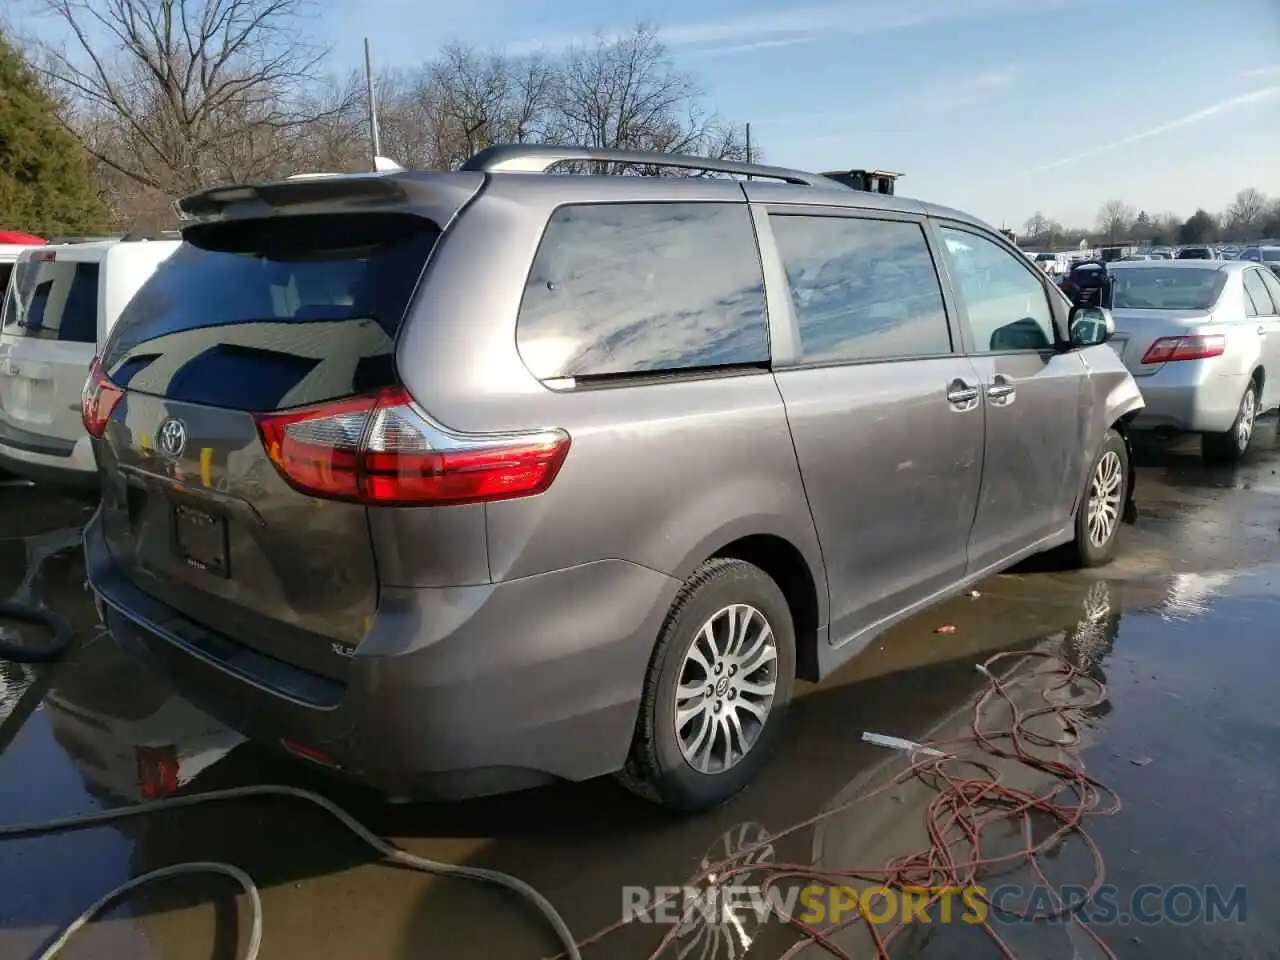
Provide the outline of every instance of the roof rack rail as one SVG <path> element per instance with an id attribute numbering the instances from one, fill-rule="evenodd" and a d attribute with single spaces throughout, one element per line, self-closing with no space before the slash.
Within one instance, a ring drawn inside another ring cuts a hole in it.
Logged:
<path id="1" fill-rule="evenodd" d="M 576 146 L 562 146 L 523 144 L 499 144 L 482 150 L 463 163 L 460 170 L 491 173 L 504 172 L 545 172 L 555 164 L 568 161 L 589 162 L 605 162 L 669 167 L 777 180 L 800 185 L 831 187 L 844 186 L 822 175 L 792 169 L 671 153 Z"/>

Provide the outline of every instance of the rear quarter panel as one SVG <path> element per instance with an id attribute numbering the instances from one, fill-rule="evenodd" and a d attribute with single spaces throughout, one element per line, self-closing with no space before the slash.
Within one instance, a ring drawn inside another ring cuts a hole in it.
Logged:
<path id="1" fill-rule="evenodd" d="M 562 203 L 642 200 L 630 178 L 498 175 L 450 229 L 434 252 L 411 317 L 398 344 L 397 365 L 410 391 L 431 415 L 451 429 L 476 432 L 561 427 L 573 436 L 569 454 L 552 488 L 541 496 L 488 504 L 485 508 L 490 577 L 497 582 L 604 559 L 622 559 L 682 580 L 707 556 L 742 535 L 769 534 L 784 538 L 804 556 L 817 585 L 826 581 L 781 397 L 770 371 L 694 379 L 678 378 L 592 389 L 552 390 L 529 373 L 516 348 L 515 325 L 531 264 L 550 214 Z M 653 199 L 743 202 L 742 190 L 733 182 L 672 180 Z M 820 615 L 825 623 L 825 589 L 820 589 Z"/>

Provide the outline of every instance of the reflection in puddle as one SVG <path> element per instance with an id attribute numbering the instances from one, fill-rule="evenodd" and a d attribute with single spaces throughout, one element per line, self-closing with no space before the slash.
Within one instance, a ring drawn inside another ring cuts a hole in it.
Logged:
<path id="1" fill-rule="evenodd" d="M 1236 578 L 1236 572 L 1222 572 L 1209 574 L 1175 574 L 1170 584 L 1167 599 L 1161 610 L 1161 618 L 1166 621 L 1177 620 L 1186 620 L 1205 614 L 1209 609 L 1209 601 Z"/>

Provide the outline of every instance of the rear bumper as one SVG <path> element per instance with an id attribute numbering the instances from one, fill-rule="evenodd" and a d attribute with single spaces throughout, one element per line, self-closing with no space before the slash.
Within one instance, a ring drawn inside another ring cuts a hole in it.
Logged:
<path id="1" fill-rule="evenodd" d="M 0 435 L 0 471 L 40 484 L 65 487 L 85 491 L 95 491 L 99 489 L 100 482 L 90 440 L 87 436 L 73 443 L 65 443 L 65 449 L 60 444 L 58 453 L 33 450 L 28 444 L 18 445 L 7 441 L 11 439 Z"/>
<path id="2" fill-rule="evenodd" d="M 108 626 L 124 648 L 155 665 L 184 697 L 245 736 L 276 744 L 285 739 L 325 755 L 346 774 L 395 796 L 457 798 L 521 789 L 556 779 L 581 780 L 621 769 L 631 742 L 644 674 L 659 628 L 680 584 L 663 574 L 620 560 L 601 561 L 499 584 L 459 588 L 383 590 L 378 615 L 341 683 L 264 656 L 229 637 L 211 634 L 136 589 L 111 560 L 96 516 L 84 534 L 89 583 L 103 604 Z"/>
<path id="3" fill-rule="evenodd" d="M 1134 429 L 1169 429 L 1194 432 L 1224 432 L 1230 429 L 1236 417 L 1249 377 L 1247 373 L 1218 373 L 1213 367 L 1199 361 L 1184 361 L 1167 364 L 1154 374 L 1136 378 L 1146 406 L 1133 422 Z"/>

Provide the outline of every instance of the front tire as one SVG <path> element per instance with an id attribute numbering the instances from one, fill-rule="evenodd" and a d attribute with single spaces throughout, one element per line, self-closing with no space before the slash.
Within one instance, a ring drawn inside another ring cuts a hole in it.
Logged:
<path id="1" fill-rule="evenodd" d="M 1241 399 L 1237 414 L 1230 429 L 1224 433 L 1203 434 L 1202 439 L 1202 457 L 1207 463 L 1226 465 L 1236 463 L 1243 459 L 1251 447 L 1259 409 L 1258 383 L 1251 379 Z"/>
<path id="2" fill-rule="evenodd" d="M 1114 430 L 1108 430 L 1091 467 L 1084 498 L 1076 512 L 1074 541 L 1072 545 L 1076 565 L 1083 568 L 1102 566 L 1112 562 L 1118 549 L 1119 533 L 1129 496 L 1129 462 L 1128 449 L 1123 437 Z"/>
<path id="3" fill-rule="evenodd" d="M 625 787 L 647 800 L 682 812 L 697 812 L 723 804 L 749 785 L 761 771 L 777 741 L 793 690 L 795 673 L 795 632 L 789 605 L 779 586 L 758 567 L 734 558 L 715 558 L 702 565 L 681 588 L 664 623 L 647 672 L 631 751 L 625 768 L 616 775 Z"/>

